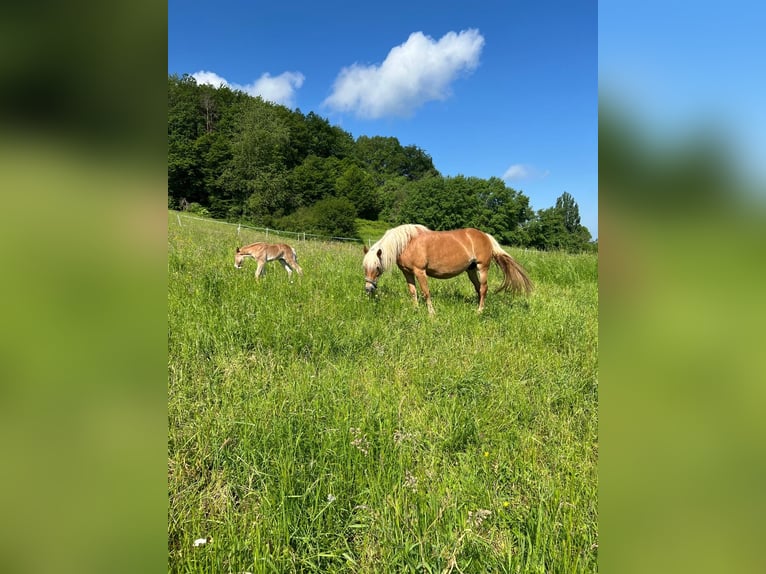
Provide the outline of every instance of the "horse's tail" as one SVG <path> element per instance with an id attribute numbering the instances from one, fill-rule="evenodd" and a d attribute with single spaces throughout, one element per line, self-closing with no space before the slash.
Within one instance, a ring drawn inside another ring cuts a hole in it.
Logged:
<path id="1" fill-rule="evenodd" d="M 524 269 L 515 259 L 505 252 L 495 238 L 488 234 L 486 234 L 490 241 L 492 246 L 492 252 L 493 258 L 503 272 L 504 276 L 503 282 L 497 290 L 497 292 L 510 290 L 515 294 L 521 293 L 528 294 L 533 290 L 533 284 L 531 280 Z"/>

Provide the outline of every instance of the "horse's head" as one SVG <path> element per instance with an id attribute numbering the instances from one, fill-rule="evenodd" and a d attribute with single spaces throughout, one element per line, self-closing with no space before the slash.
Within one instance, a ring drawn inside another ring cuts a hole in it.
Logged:
<path id="1" fill-rule="evenodd" d="M 245 258 L 245 254 L 241 252 L 239 247 L 238 247 L 235 253 L 235 257 L 234 264 L 235 268 L 239 269 L 241 267 L 243 259 Z"/>
<path id="2" fill-rule="evenodd" d="M 365 245 L 364 250 L 365 256 L 363 261 L 363 265 L 365 273 L 365 290 L 368 295 L 373 295 L 377 288 L 377 280 L 383 272 L 383 266 L 381 257 L 382 253 L 382 249 L 379 249 L 375 252 L 369 251 Z"/>

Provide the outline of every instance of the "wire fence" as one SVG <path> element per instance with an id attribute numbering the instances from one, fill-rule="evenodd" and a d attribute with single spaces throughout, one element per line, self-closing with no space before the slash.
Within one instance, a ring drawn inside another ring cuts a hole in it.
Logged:
<path id="1" fill-rule="evenodd" d="M 240 223 L 235 223 L 212 219 L 199 217 L 180 212 L 175 212 L 176 214 L 179 226 L 183 226 L 182 222 L 182 218 L 215 223 L 237 227 L 237 234 L 239 235 L 242 229 L 254 230 L 263 233 L 268 237 L 269 235 L 293 237 L 304 241 L 308 239 L 326 241 L 337 241 L 365 243 L 364 239 L 333 236 L 327 236 L 308 233 L 273 229 L 272 228 L 251 226 Z M 368 246 L 375 241 L 371 239 L 366 239 Z"/>

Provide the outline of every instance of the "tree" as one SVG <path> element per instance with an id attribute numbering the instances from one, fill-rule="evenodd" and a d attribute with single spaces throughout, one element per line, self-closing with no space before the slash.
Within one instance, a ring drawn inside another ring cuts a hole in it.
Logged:
<path id="1" fill-rule="evenodd" d="M 207 196 L 204 189 L 203 162 L 193 142 L 182 138 L 174 138 L 169 140 L 168 159 L 168 194 L 170 203 L 179 203 L 183 199 L 189 202 L 207 203 Z"/>
<path id="2" fill-rule="evenodd" d="M 378 216 L 386 221 L 393 222 L 402 221 L 401 212 L 401 207 L 404 203 L 409 193 L 410 189 L 409 182 L 404 176 L 398 176 L 387 179 L 378 189 L 381 202 L 381 210 Z"/>
<path id="3" fill-rule="evenodd" d="M 567 244 L 567 233 L 562 213 L 554 207 L 539 210 L 534 218 L 527 227 L 528 245 L 541 250 L 561 250 L 565 248 Z"/>
<path id="4" fill-rule="evenodd" d="M 510 245 L 524 245 L 527 239 L 524 227 L 534 214 L 529 205 L 529 198 L 507 186 L 502 180 L 496 177 L 492 177 L 488 180 L 477 180 L 473 185 L 477 192 L 480 213 L 479 219 L 474 225 L 493 235 L 502 243 Z"/>
<path id="5" fill-rule="evenodd" d="M 348 199 L 340 197 L 332 197 L 321 200 L 313 206 L 313 210 L 316 216 L 316 233 L 330 236 L 354 238 L 358 235 L 355 218 L 355 207 Z"/>
<path id="6" fill-rule="evenodd" d="M 294 168 L 289 175 L 291 196 L 296 207 L 310 206 L 315 202 L 335 194 L 336 183 L 341 167 L 340 161 L 334 157 L 319 157 L 315 155 L 309 155 L 302 164 Z"/>
<path id="7" fill-rule="evenodd" d="M 308 207 L 301 207 L 293 213 L 278 220 L 275 224 L 283 229 L 309 233 L 331 237 L 339 237 L 354 238 L 358 237 L 355 219 L 355 208 L 347 198 L 328 197 Z"/>
<path id="8" fill-rule="evenodd" d="M 211 216 L 223 219 L 231 216 L 233 210 L 239 207 L 236 197 L 230 196 L 223 187 L 219 186 L 219 179 L 230 162 L 232 157 L 232 152 L 229 138 L 218 130 L 201 135 L 194 144 L 195 152 L 201 160 L 201 182 L 209 205 Z"/>
<path id="9" fill-rule="evenodd" d="M 208 85 L 198 85 L 192 76 L 185 75 L 181 78 L 172 74 L 168 78 L 168 185 L 169 205 L 179 205 L 182 199 L 209 207 L 212 215 L 216 217 L 228 217 L 233 207 L 242 207 L 245 196 L 239 197 L 230 193 L 218 181 L 229 166 L 232 156 L 231 144 L 237 131 L 240 116 L 238 112 L 249 96 L 226 87 L 214 88 Z"/>
<path id="10" fill-rule="evenodd" d="M 293 211 L 296 207 L 292 204 L 286 172 L 280 171 L 260 171 L 251 181 L 247 182 L 247 189 L 251 192 L 247 199 L 247 208 L 246 213 L 253 220 L 269 226 L 275 219 Z"/>
<path id="11" fill-rule="evenodd" d="M 434 166 L 432 159 L 425 151 L 413 145 L 403 147 L 402 152 L 403 159 L 400 166 L 400 171 L 397 175 L 403 176 L 410 180 L 420 179 L 427 176 L 433 176 L 440 175 Z"/>
<path id="12" fill-rule="evenodd" d="M 353 163 L 346 162 L 347 167 L 342 172 L 336 181 L 335 188 L 337 196 L 346 198 L 354 205 L 356 212 L 356 217 L 372 220 L 377 219 L 381 206 L 377 188 L 374 178 L 369 173 Z"/>
<path id="13" fill-rule="evenodd" d="M 203 183 L 203 161 L 194 145 L 201 132 L 201 127 L 198 115 L 196 81 L 189 76 L 168 76 L 168 195 L 170 204 L 179 204 L 183 198 L 188 202 L 206 203 L 207 198 Z"/>
<path id="14" fill-rule="evenodd" d="M 397 223 L 419 223 L 436 230 L 454 229 L 474 225 L 478 218 L 478 202 L 476 194 L 472 193 L 472 182 L 463 176 L 451 178 L 427 177 L 407 184 L 407 195 L 400 206 Z"/>
<path id="15" fill-rule="evenodd" d="M 580 224 L 579 209 L 573 197 L 566 192 L 557 199 L 554 207 L 539 210 L 534 220 L 527 226 L 528 240 L 529 246 L 545 250 L 563 250 L 574 252 L 588 250 L 591 239 L 591 234 L 585 227 Z"/>
<path id="16" fill-rule="evenodd" d="M 491 234 L 505 244 L 522 245 L 527 243 L 526 225 L 533 216 L 528 197 L 508 187 L 498 178 L 484 179 L 459 175 L 455 177 L 432 176 L 411 182 L 385 185 L 384 206 L 385 212 L 392 221 L 399 223 L 421 223 L 437 230 L 452 229 L 464 227 L 477 227 Z"/>
<path id="17" fill-rule="evenodd" d="M 354 145 L 354 141 L 352 135 L 340 128 L 330 125 L 329 121 L 317 115 L 313 112 L 309 112 L 304 119 L 308 134 L 308 155 L 314 155 L 324 158 L 333 156 L 339 159 L 343 159 L 349 155 Z"/>
<path id="18" fill-rule="evenodd" d="M 575 234 L 580 226 L 580 221 L 579 208 L 573 197 L 569 193 L 565 192 L 556 199 L 555 209 L 561 213 L 564 225 L 568 233 Z"/>
<path id="19" fill-rule="evenodd" d="M 402 147 L 397 138 L 377 136 L 372 137 L 360 136 L 357 140 L 354 147 L 354 158 L 369 172 L 375 176 L 377 184 L 381 184 L 390 177 L 403 176 L 412 181 L 430 175 L 438 175 L 430 157 L 422 150 L 416 146 Z"/>
<path id="20" fill-rule="evenodd" d="M 257 221 L 265 222 L 270 217 L 279 216 L 295 208 L 288 203 L 290 197 L 284 158 L 289 142 L 289 128 L 276 111 L 276 107 L 258 98 L 247 100 L 242 112 L 242 117 L 239 131 L 234 137 L 231 160 L 219 179 L 218 184 L 228 197 L 246 207 L 244 211 Z"/>

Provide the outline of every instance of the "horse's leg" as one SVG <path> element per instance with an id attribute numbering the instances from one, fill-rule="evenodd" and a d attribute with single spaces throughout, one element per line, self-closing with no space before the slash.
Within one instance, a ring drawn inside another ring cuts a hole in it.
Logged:
<path id="1" fill-rule="evenodd" d="M 435 313 L 431 300 L 430 291 L 428 287 L 427 280 L 427 276 L 425 270 L 417 270 L 415 274 L 426 302 L 428 309 L 430 315 Z"/>
<path id="2" fill-rule="evenodd" d="M 288 275 L 289 278 L 291 278 L 293 270 L 292 269 L 285 259 L 281 258 L 279 260 L 282 265 L 286 271 Z"/>
<path id="3" fill-rule="evenodd" d="M 488 275 L 489 267 L 480 265 L 477 267 L 478 275 L 478 280 L 479 284 L 477 290 L 479 297 L 479 304 L 478 311 L 479 313 L 483 311 L 484 305 L 485 300 L 488 289 Z M 474 282 L 475 287 L 477 282 Z"/>
<path id="4" fill-rule="evenodd" d="M 415 277 L 413 273 L 403 271 L 408 287 L 411 296 L 416 307 L 418 306 L 417 292 L 415 284 Z"/>
<path id="5" fill-rule="evenodd" d="M 481 311 L 483 300 L 481 289 L 481 284 L 478 272 L 476 268 L 471 268 L 466 271 L 475 289 L 477 296 L 479 307 L 479 311 Z"/>
<path id="6" fill-rule="evenodd" d="M 256 275 L 256 279 L 259 279 L 265 275 L 265 261 L 258 260 L 257 266 L 255 274 Z"/>

